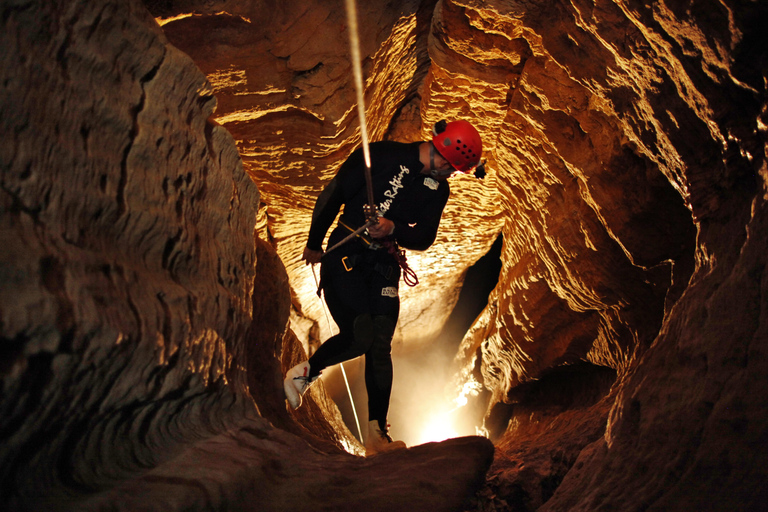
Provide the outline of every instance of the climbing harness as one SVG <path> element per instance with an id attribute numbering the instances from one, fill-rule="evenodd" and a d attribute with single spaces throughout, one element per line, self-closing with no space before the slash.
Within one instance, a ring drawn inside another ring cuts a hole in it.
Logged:
<path id="1" fill-rule="evenodd" d="M 358 417 L 347 376 L 344 368 L 344 364 L 340 362 L 339 366 L 340 366 L 344 382 L 346 387 L 355 421 L 358 432 L 359 439 L 361 444 L 364 443 L 361 428 Z M 327 307 L 322 297 L 320 299 L 323 306 L 323 309 L 328 326 L 329 331 L 333 337 L 334 334 Z M 312 270 L 316 285 L 318 288 L 318 294 L 320 290 L 320 286 L 315 272 L 314 265 L 312 265 Z"/>
<path id="2" fill-rule="evenodd" d="M 389 237 L 382 239 L 374 240 L 360 230 L 355 230 L 340 220 L 338 224 L 352 233 L 345 240 L 354 236 L 360 239 L 362 243 L 370 249 L 377 250 L 383 248 L 394 257 L 403 273 L 403 281 L 410 287 L 416 286 L 419 282 L 418 278 L 414 270 L 408 265 L 405 250 L 400 248 L 397 243 L 393 238 Z M 351 267 L 347 269 L 347 264 L 343 259 L 342 263 L 344 264 L 347 271 L 351 270 Z"/>

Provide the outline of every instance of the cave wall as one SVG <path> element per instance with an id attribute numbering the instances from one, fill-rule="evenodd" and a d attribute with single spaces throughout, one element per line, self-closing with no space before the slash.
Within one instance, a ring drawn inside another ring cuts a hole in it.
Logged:
<path id="1" fill-rule="evenodd" d="M 506 37 L 519 34 L 532 48 L 510 100 L 495 154 L 506 207 L 502 276 L 487 309 L 465 338 L 460 355 L 467 363 L 462 374 L 482 381 L 487 391 L 486 426 L 496 429 L 498 454 L 486 495 L 498 504 L 544 510 L 751 509 L 764 501 L 765 459 L 753 456 L 765 435 L 764 404 L 750 389 L 763 385 L 764 319 L 764 236 L 760 235 L 765 216 L 765 39 L 756 27 L 766 20 L 766 8 L 752 4 L 711 4 L 575 2 L 540 5 L 502 3 L 459 2 L 468 30 L 507 22 Z M 615 369 L 617 380 L 604 399 L 565 396 L 574 384 L 591 377 L 593 366 Z M 562 375 L 562 364 L 586 369 L 579 379 Z M 551 379 L 558 381 L 563 391 L 552 390 Z M 594 418 L 605 418 L 606 432 Z M 728 498 L 720 490 L 733 489 Z"/>
<path id="2" fill-rule="evenodd" d="M 230 133 L 208 119 L 217 104 L 207 80 L 186 54 L 167 44 L 161 31 L 140 3 L 12 2 L 2 8 L 2 214 L 2 291 L 0 301 L 2 336 L 2 503 L 13 508 L 28 499 L 44 499 L 43 509 L 67 497 L 61 486 L 83 491 L 104 487 L 139 469 L 154 466 L 171 457 L 188 440 L 225 430 L 231 418 L 254 408 L 244 397 L 243 339 L 251 318 L 251 298 L 256 260 L 253 236 L 259 193 L 244 171 Z"/>
<path id="3" fill-rule="evenodd" d="M 735 47 L 741 34 L 725 23 L 739 9 L 726 7 L 719 26 L 710 27 L 691 12 L 676 13 L 662 3 L 648 7 L 577 2 L 523 10 L 499 3 L 495 19 L 509 20 L 508 33 L 522 32 L 533 49 L 510 100 L 505 129 L 499 134 L 505 154 L 499 165 L 508 206 L 505 228 L 505 286 L 497 288 L 500 312 L 490 319 L 496 325 L 482 337 L 487 344 L 514 355 L 495 371 L 489 368 L 485 375 L 517 376 L 498 387 L 503 390 L 549 367 L 583 357 L 598 365 L 624 369 L 655 337 L 662 319 L 682 293 L 693 271 L 701 222 L 722 204 L 722 191 L 735 185 L 749 187 L 761 162 L 749 156 L 762 153 L 756 120 L 760 113 L 759 77 L 752 76 L 752 86 L 736 75 L 745 66 L 724 53 L 724 48 Z M 469 2 L 467 19 L 479 7 Z M 506 358 L 493 354 L 491 366 Z M 704 180 L 705 169 L 715 174 Z"/>
<path id="4" fill-rule="evenodd" d="M 404 293 L 404 317 L 398 335 L 405 345 L 428 339 L 442 320 L 456 295 L 456 281 L 500 232 L 504 240 L 501 281 L 459 350 L 460 388 L 472 379 L 483 383 L 474 408 L 497 433 L 498 458 L 488 493 L 532 510 L 549 500 L 586 445 L 609 441 L 615 423 L 623 423 L 626 396 L 635 392 L 630 375 L 645 375 L 644 384 L 654 377 L 637 369 L 663 345 L 672 311 L 699 306 L 677 302 L 716 265 L 725 275 L 743 244 L 753 199 L 762 205 L 765 133 L 759 121 L 765 101 L 762 68 L 765 45 L 757 29 L 766 12 L 756 4 L 693 4 L 586 2 L 544 3 L 445 1 L 436 3 L 427 24 L 416 7 L 404 4 L 401 20 L 382 24 L 380 12 L 363 14 L 368 107 L 373 136 L 414 140 L 440 118 L 467 117 L 481 129 L 491 172 L 486 182 L 457 178 L 437 244 L 425 254 L 410 256 L 424 285 Z M 342 74 L 325 82 L 335 93 L 333 102 L 307 93 L 305 69 L 315 79 L 346 50 L 343 38 L 327 43 L 326 27 L 342 21 L 317 14 L 328 6 L 321 1 L 286 25 L 268 30 L 291 33 L 308 22 L 307 33 L 288 57 L 282 44 L 268 52 L 305 64 L 281 74 L 282 91 L 295 93 L 283 103 L 258 101 L 258 123 L 232 116 L 224 119 L 247 154 L 255 142 L 277 137 L 295 151 L 290 156 L 276 143 L 245 162 L 259 183 L 297 183 L 284 197 L 267 200 L 267 228 L 288 268 L 301 310 L 296 314 L 319 323 L 320 340 L 327 337 L 314 295 L 314 284 L 298 262 L 312 199 L 356 141 L 335 136 L 355 129 L 354 115 L 338 116 L 354 107 L 349 78 Z M 560 379 L 564 387 L 605 374 L 600 368 L 613 370 L 614 382 L 598 379 L 604 397 L 565 398 L 547 407 L 539 392 L 514 391 L 527 383 Z M 248 78 L 255 73 L 226 56 L 216 64 L 210 52 L 227 48 L 219 40 L 203 45 L 182 35 L 194 33 L 173 22 L 165 26 L 170 37 L 216 75 L 229 66 Z M 619 451 L 594 464 L 614 464 L 614 489 L 625 489 L 633 471 L 615 461 L 628 457 Z M 671 401 L 686 410 L 701 399 L 695 392 L 706 375 L 693 373 L 684 389 L 693 393 Z M 693 462 L 684 457 L 668 474 L 651 492 L 650 503 Z M 307 115 L 328 134 L 322 144 L 304 131 L 295 139 Z M 393 79 L 388 62 L 399 63 L 398 73 L 413 76 L 415 87 Z M 416 30 L 410 46 L 397 44 L 401 26 Z M 680 442 L 679 452 L 703 450 L 695 436 Z M 702 337 L 700 350 L 728 342 L 712 334 Z M 429 60 L 418 57 L 416 69 L 402 64 L 426 48 Z M 580 377 L 558 375 L 563 366 L 584 370 Z M 313 172 L 321 177 L 310 193 L 304 184 Z M 252 80 L 227 85 L 252 92 Z M 221 112 L 245 111 L 235 100 Z M 384 98 L 398 98 L 400 108 L 388 108 Z M 616 504 L 633 500 L 617 491 Z M 662 451 L 649 440 L 648 454 Z M 252 6 L 237 12 L 249 20 Z M 578 501 L 578 485 L 573 482 L 572 500 Z M 518 464 L 536 468 L 528 472 L 515 469 Z M 346 111 L 335 102 L 346 96 Z M 299 58 L 315 52 L 309 63 Z M 696 324 L 696 332 L 713 330 Z M 327 151 L 347 147 L 339 155 Z M 297 166 L 304 174 L 289 174 Z"/>
<path id="5" fill-rule="evenodd" d="M 299 260 L 314 198 L 359 141 L 342 8 L 329 1 L 164 1 L 49 4 L 15 0 L 2 6 L 2 217 L 2 413 L 0 454 L 4 503 L 69 509 L 85 500 L 92 509 L 153 500 L 158 508 L 218 509 L 243 500 L 266 511 L 300 504 L 309 495 L 344 507 L 336 490 L 341 481 L 360 503 L 358 477 L 380 478 L 384 468 L 434 491 L 445 455 L 433 447 L 378 465 L 351 461 L 340 449 L 357 450 L 321 388 L 312 390 L 311 407 L 292 415 L 274 398 L 282 370 L 328 336 L 313 277 Z M 501 280 L 457 352 L 458 388 L 474 379 L 483 386 L 468 408 L 495 438 L 497 455 L 475 508 L 528 510 L 755 509 L 765 502 L 765 290 L 766 165 L 765 160 L 766 7 L 758 3 L 524 2 L 437 1 L 359 5 L 371 139 L 419 140 L 439 118 L 467 117 L 483 133 L 490 172 L 484 181 L 459 176 L 434 248 L 408 257 L 422 284 L 405 292 L 396 348 L 430 344 L 455 303 L 465 270 L 503 234 Z M 454 445 L 456 461 L 479 449 L 476 468 L 484 468 L 487 445 Z M 281 464 L 290 453 L 296 467 L 287 472 Z M 402 504 L 426 498 L 401 493 Z M 428 472 L 417 454 L 432 456 Z"/>

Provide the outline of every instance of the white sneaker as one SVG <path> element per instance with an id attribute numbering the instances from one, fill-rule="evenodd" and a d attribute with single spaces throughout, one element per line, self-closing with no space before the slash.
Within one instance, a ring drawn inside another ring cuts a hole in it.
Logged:
<path id="1" fill-rule="evenodd" d="M 302 395 L 306 392 L 309 387 L 320 375 L 316 376 L 310 380 L 309 376 L 310 368 L 308 361 L 304 361 L 290 369 L 287 373 L 284 382 L 284 389 L 286 397 L 291 407 L 295 410 L 302 404 Z"/>
<path id="2" fill-rule="evenodd" d="M 377 420 L 371 420 L 368 425 L 368 435 L 365 442 L 366 456 L 373 455 L 377 453 L 398 449 L 407 448 L 406 444 L 402 441 L 394 441 L 388 432 L 388 428 L 382 431 Z"/>

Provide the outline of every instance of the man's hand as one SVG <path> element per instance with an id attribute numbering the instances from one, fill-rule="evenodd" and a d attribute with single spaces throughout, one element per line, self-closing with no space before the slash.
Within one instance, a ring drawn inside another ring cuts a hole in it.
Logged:
<path id="1" fill-rule="evenodd" d="M 311 264 L 315 264 L 320 262 L 323 255 L 323 251 L 312 250 L 308 248 L 305 248 L 302 257 L 302 259 L 307 265 Z"/>
<path id="2" fill-rule="evenodd" d="M 376 239 L 383 238 L 389 235 L 393 232 L 395 227 L 394 222 L 388 219 L 383 217 L 379 217 L 377 224 L 368 228 L 368 231 L 372 238 Z"/>

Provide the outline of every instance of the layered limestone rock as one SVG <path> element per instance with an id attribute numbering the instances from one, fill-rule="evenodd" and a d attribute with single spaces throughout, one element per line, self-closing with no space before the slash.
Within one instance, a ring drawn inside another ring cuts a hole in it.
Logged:
<path id="1" fill-rule="evenodd" d="M 320 383 L 313 387 L 302 410 L 286 411 L 280 392 L 282 372 L 330 335 L 311 270 L 299 262 L 315 197 L 360 140 L 343 5 L 330 1 L 186 0 L 51 4 L 14 0 L 0 10 L 2 26 L 2 244 L 2 381 L 0 409 L 2 502 L 27 509 L 201 509 L 283 510 L 289 508 L 458 510 L 486 472 L 492 452 L 489 441 L 471 437 L 368 460 L 353 456 L 361 450 Z M 450 347 L 456 356 L 456 393 L 469 394 L 469 404 L 457 413 L 465 424 L 483 428 L 497 446 L 486 484 L 467 507 L 476 510 L 755 509 L 764 504 L 766 339 L 766 79 L 766 6 L 756 3 L 679 4 L 605 1 L 554 3 L 460 0 L 359 4 L 368 127 L 372 139 L 425 140 L 435 120 L 463 118 L 475 123 L 483 137 L 490 173 L 483 182 L 466 175 L 452 179 L 452 194 L 434 247 L 408 256 L 422 283 L 404 291 L 395 352 Z M 502 235 L 500 280 L 458 349 L 439 336 L 470 267 Z M 432 381 L 451 376 L 435 371 Z"/>
<path id="2" fill-rule="evenodd" d="M 510 457 L 536 467 L 537 453 L 560 453 L 558 464 L 540 463 L 533 473 L 521 476 L 497 459 L 494 492 L 505 488 L 511 503 L 534 508 L 548 499 L 585 445 L 601 437 L 617 395 L 655 341 L 695 272 L 707 273 L 713 252 L 743 246 L 738 240 L 707 241 L 711 216 L 726 224 L 733 214 L 725 199 L 747 206 L 759 193 L 753 178 L 765 159 L 760 126 L 762 79 L 747 63 L 765 61 L 755 28 L 765 12 L 722 5 L 683 10 L 660 3 L 651 5 L 602 3 L 539 4 L 441 1 L 435 5 L 426 40 L 430 61 L 416 71 L 401 65 L 399 73 L 413 73 L 417 94 L 413 99 L 385 71 L 385 61 L 404 63 L 425 41 L 416 8 L 416 35 L 410 47 L 396 43 L 406 16 L 389 31 L 364 30 L 365 37 L 378 36 L 366 62 L 369 119 L 374 135 L 412 140 L 439 118 L 467 117 L 482 131 L 491 173 L 485 183 L 459 177 L 444 218 L 438 243 L 425 254 L 411 256 L 424 285 L 404 293 L 404 314 L 399 334 L 405 346 L 427 339 L 441 323 L 442 296 L 454 301 L 456 276 L 481 254 L 500 231 L 504 238 L 500 283 L 458 352 L 463 366 L 460 388 L 479 380 L 484 388 L 474 404 L 489 431 Z M 349 150 L 327 160 L 327 148 L 303 133 L 296 140 L 294 127 L 306 128 L 297 113 L 283 124 L 254 122 L 232 127 L 244 153 L 254 146 L 247 137 L 269 140 L 273 132 L 294 145 L 296 157 L 282 153 L 260 154 L 260 162 L 278 163 L 262 175 L 263 163 L 245 159 L 256 179 L 271 184 L 295 166 L 323 169 L 322 185 Z M 315 288 L 297 261 L 311 201 L 302 202 L 303 180 L 293 175 L 289 203 L 268 211 L 270 233 L 288 267 L 304 317 L 321 320 L 310 292 Z M 353 114 L 340 121 L 339 112 L 353 109 L 348 75 L 328 78 L 325 86 L 347 96 L 347 110 L 315 100 L 319 96 L 297 93 L 283 106 L 259 107 L 265 118 L 276 109 L 310 111 L 329 134 L 348 133 L 355 128 Z M 301 39 L 292 29 L 321 17 L 308 11 L 272 31 L 288 31 L 307 44 L 297 41 L 288 61 L 316 52 L 312 64 L 331 62 L 347 51 L 341 38 L 322 45 L 332 14 Z M 183 39 L 184 28 L 165 26 L 170 38 L 218 74 L 224 66 L 211 62 L 223 47 L 219 40 L 207 45 Z M 576 399 L 557 391 L 558 385 L 592 381 L 603 396 Z M 404 98 L 397 118 L 382 103 L 381 84 L 387 84 L 388 96 Z M 306 77 L 292 69 L 281 80 L 299 84 Z M 382 27 L 379 13 L 363 20 L 363 26 Z M 559 426 L 562 436 L 546 437 L 537 433 Z M 568 407 L 578 409 L 567 418 L 557 411 Z M 237 89 L 244 95 L 254 81 L 248 80 Z M 421 328 L 427 318 L 436 319 L 435 327 Z"/>
<path id="3" fill-rule="evenodd" d="M 11 509 L 64 507 L 73 494 L 103 488 L 142 469 L 163 463 L 190 440 L 220 432 L 233 420 L 254 407 L 247 399 L 243 341 L 249 325 L 256 253 L 252 237 L 259 192 L 244 172 L 230 133 L 208 119 L 216 104 L 207 80 L 187 56 L 165 42 L 162 32 L 141 4 L 72 2 L 59 6 L 42 2 L 3 4 L 2 109 L 2 289 L 0 310 L 2 314 L 2 502 Z"/>
<path id="4" fill-rule="evenodd" d="M 753 506 L 763 498 L 758 488 L 764 462 L 749 455 L 765 432 L 762 419 L 742 412 L 761 408 L 748 383 L 761 380 L 765 334 L 761 323 L 764 253 L 759 232 L 765 215 L 765 82 L 759 68 L 766 61 L 764 37 L 756 32 L 757 20 L 766 20 L 766 9 L 733 4 L 684 9 L 664 5 L 589 3 L 539 6 L 502 3 L 459 2 L 463 9 L 447 8 L 443 15 L 457 14 L 447 39 L 469 40 L 473 30 L 506 25 L 499 40 L 523 38 L 532 50 L 514 87 L 496 147 L 496 160 L 507 208 L 502 276 L 486 311 L 464 341 L 460 355 L 468 361 L 463 374 L 481 379 L 490 396 L 487 423 L 500 437 L 497 460 L 489 479 L 489 497 L 527 509 L 568 510 L 671 508 Z M 562 377 L 563 364 L 583 371 L 580 380 L 591 379 L 596 366 L 614 369 L 619 377 L 605 402 L 574 400 L 566 391 L 577 380 Z M 721 479 L 736 487 L 731 505 L 721 492 Z M 725 447 L 745 456 L 736 472 Z M 743 302 L 728 299 L 733 288 L 744 289 Z M 608 419 L 605 436 L 594 418 Z M 578 458 L 583 445 L 595 441 Z M 739 442 L 733 428 L 745 434 Z"/>

